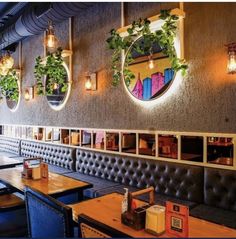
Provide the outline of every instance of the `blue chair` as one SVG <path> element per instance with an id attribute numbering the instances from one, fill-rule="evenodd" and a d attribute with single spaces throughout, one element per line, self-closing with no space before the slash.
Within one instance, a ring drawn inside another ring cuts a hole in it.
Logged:
<path id="1" fill-rule="evenodd" d="M 6 187 L 0 189 L 0 237 L 26 237 L 27 235 L 27 220 L 25 208 L 24 200 L 17 196 L 11 188 Z"/>
<path id="2" fill-rule="evenodd" d="M 26 187 L 25 192 L 25 198 L 29 236 L 34 238 L 37 237 L 45 237 L 49 238 L 56 237 L 74 237 L 74 232 L 72 214 L 72 209 L 60 202 L 55 199 L 36 190 L 28 187 Z"/>

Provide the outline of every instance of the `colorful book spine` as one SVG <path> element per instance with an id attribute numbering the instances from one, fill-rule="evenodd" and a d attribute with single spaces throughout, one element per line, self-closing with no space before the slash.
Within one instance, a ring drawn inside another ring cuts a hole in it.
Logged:
<path id="1" fill-rule="evenodd" d="M 152 79 L 148 77 L 144 79 L 143 82 L 143 100 L 149 100 L 151 98 L 152 94 Z"/>
<path id="2" fill-rule="evenodd" d="M 163 74 L 160 72 L 156 72 L 158 73 L 155 73 L 151 75 L 152 83 L 152 96 L 154 95 L 165 85 L 164 78 Z"/>
<path id="3" fill-rule="evenodd" d="M 170 82 L 173 78 L 174 74 L 174 70 L 171 68 L 166 68 L 164 71 L 164 83 L 166 84 Z"/>
<path id="4" fill-rule="evenodd" d="M 134 87 L 132 91 L 132 94 L 137 98 L 142 100 L 143 98 L 143 86 L 142 82 L 140 78 L 140 72 L 138 75 L 138 78 Z"/>

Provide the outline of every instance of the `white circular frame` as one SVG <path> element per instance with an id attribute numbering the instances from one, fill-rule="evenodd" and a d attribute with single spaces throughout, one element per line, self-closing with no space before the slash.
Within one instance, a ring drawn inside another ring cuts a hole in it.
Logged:
<path id="1" fill-rule="evenodd" d="M 71 92 L 71 88 L 72 82 L 71 77 L 71 73 L 66 63 L 65 62 L 64 60 L 62 64 L 62 65 L 65 69 L 67 74 L 68 80 L 68 88 L 66 93 L 66 97 L 65 95 L 63 102 L 60 105 L 56 106 L 51 105 L 48 100 L 48 98 L 47 101 L 47 102 L 51 109 L 56 110 L 54 111 L 59 111 L 63 109 L 65 106 L 70 96 Z M 45 84 L 46 82 L 46 77 L 45 79 Z M 47 96 L 45 97 L 47 98 Z"/>
<path id="2" fill-rule="evenodd" d="M 11 109 L 11 107 L 10 109 L 7 103 L 7 99 L 5 96 L 5 101 L 8 109 L 13 113 L 17 111 L 19 107 L 21 99 L 21 83 L 20 76 L 19 76 L 17 81 L 19 92 L 19 94 L 18 101 L 15 107 Z"/>
<path id="3" fill-rule="evenodd" d="M 136 37 L 133 41 L 133 42 L 125 53 L 123 51 L 122 58 L 123 58 L 122 61 L 122 80 L 125 88 L 129 95 L 134 99 L 139 101 L 140 102 L 152 102 L 158 99 L 166 93 L 169 89 L 175 80 L 176 76 L 176 72 L 175 71 L 174 76 L 167 88 L 160 94 L 154 98 L 153 99 L 145 100 L 141 100 L 136 97 L 132 94 L 133 93 L 129 91 L 128 87 L 125 82 L 125 78 L 123 72 L 125 67 L 124 67 L 127 55 L 131 50 L 135 42 L 139 40 L 142 36 L 143 35 Z"/>

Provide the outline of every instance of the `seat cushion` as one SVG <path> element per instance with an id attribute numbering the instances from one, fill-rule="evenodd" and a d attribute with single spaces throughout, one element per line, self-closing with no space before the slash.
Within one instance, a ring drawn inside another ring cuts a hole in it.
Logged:
<path id="1" fill-rule="evenodd" d="M 0 215 L 0 236 L 3 237 L 26 237 L 28 233 L 27 230 L 27 218 L 25 209 L 20 209 L 16 210 L 7 212 L 1 212 Z"/>
<path id="2" fill-rule="evenodd" d="M 43 161 L 49 164 L 65 168 L 65 169 L 74 170 L 75 168 L 75 149 L 70 147 L 51 144 L 46 143 L 42 142 L 37 142 L 21 140 L 21 156 L 34 158 L 38 157 L 43 159 Z"/>
<path id="3" fill-rule="evenodd" d="M 223 209 L 210 206 L 202 204 L 201 204 L 190 210 L 190 214 L 191 216 L 206 220 L 211 222 L 229 227 L 236 229 L 236 212 Z"/>
<path id="4" fill-rule="evenodd" d="M 72 170 L 60 167 L 53 165 L 48 164 L 48 167 L 49 171 L 54 173 L 61 174 L 65 174 L 73 172 Z"/>
<path id="5" fill-rule="evenodd" d="M 205 167 L 207 168 L 204 168 L 204 204 L 215 207 L 221 208 L 227 210 L 235 211 L 236 213 L 236 171 L 234 170 L 225 170 L 221 169 L 209 168 Z"/>
<path id="6" fill-rule="evenodd" d="M 203 202 L 203 167 L 199 166 L 182 164 L 171 162 L 166 162 L 158 160 L 145 159 L 120 155 L 116 155 L 92 151 L 78 148 L 76 151 L 76 171 L 85 174 L 108 180 L 120 184 L 141 189 L 151 186 L 153 186 L 156 193 L 173 197 L 183 200 L 195 202 L 199 204 Z"/>
<path id="7" fill-rule="evenodd" d="M 191 208 L 195 207 L 197 204 L 193 202 L 185 200 L 178 199 L 176 198 L 161 194 L 155 193 L 155 203 L 161 205 L 165 206 L 166 201 L 171 201 L 176 203 L 185 205 Z M 140 189 L 133 187 L 122 185 L 117 185 L 117 186 L 101 189 L 95 192 L 95 196 L 97 197 L 105 195 L 114 192 L 124 194 L 125 191 L 124 188 L 128 188 L 129 191 L 132 192 L 140 190 Z M 136 198 L 144 201 L 149 201 L 149 194 L 145 194 L 141 195 L 136 197 Z"/>
<path id="8" fill-rule="evenodd" d="M 84 196 L 90 198 L 94 198 L 97 191 L 100 190 L 107 188 L 114 187 L 118 185 L 120 185 L 119 184 L 106 180 L 96 177 L 83 174 L 76 172 L 72 172 L 74 173 L 70 173 L 66 174 L 66 176 L 83 181 L 93 184 L 93 188 L 88 189 L 84 190 Z"/>
<path id="9" fill-rule="evenodd" d="M 0 149 L 1 151 L 5 151 L 7 152 L 17 154 L 15 155 L 20 155 L 20 140 L 18 139 L 13 138 L 4 136 L 2 135 L 0 135 Z"/>
<path id="10" fill-rule="evenodd" d="M 12 158 L 16 160 L 19 160 L 20 162 L 24 162 L 22 161 L 28 157 L 17 156 L 19 155 L 13 155 L 15 156 L 10 156 L 10 158 Z"/>

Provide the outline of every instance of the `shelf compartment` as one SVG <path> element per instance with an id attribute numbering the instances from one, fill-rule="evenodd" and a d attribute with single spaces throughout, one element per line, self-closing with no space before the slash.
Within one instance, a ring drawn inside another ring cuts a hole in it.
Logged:
<path id="1" fill-rule="evenodd" d="M 138 150 L 138 154 L 140 155 L 144 155 L 155 156 L 156 154 L 156 145 L 155 134 L 140 133 L 139 135 L 138 133 L 138 143 L 139 141 Z"/>
<path id="2" fill-rule="evenodd" d="M 170 158 L 174 159 L 178 159 L 178 137 L 175 135 L 159 134 L 158 137 L 158 157 Z"/>
<path id="3" fill-rule="evenodd" d="M 45 130 L 45 141 L 52 141 L 52 128 L 46 127 Z"/>
<path id="4" fill-rule="evenodd" d="M 26 127 L 26 139 L 33 139 L 33 127 Z"/>
<path id="5" fill-rule="evenodd" d="M 93 148 L 97 149 L 104 150 L 104 144 L 105 136 L 105 132 L 103 131 L 93 131 Z"/>
<path id="6" fill-rule="evenodd" d="M 106 132 L 106 150 L 113 151 L 119 151 L 119 133 L 117 132 Z"/>
<path id="7" fill-rule="evenodd" d="M 234 165 L 233 161 L 234 155 L 234 145 L 233 138 L 227 137 L 207 137 L 207 162 L 213 164 L 218 164 L 222 165 L 233 166 Z"/>
<path id="8" fill-rule="evenodd" d="M 55 143 L 60 143 L 61 141 L 61 133 L 59 128 L 53 128 L 52 131 L 52 142 Z"/>
<path id="9" fill-rule="evenodd" d="M 70 131 L 70 144 L 74 146 L 80 146 L 80 141 L 81 143 L 80 136 L 80 130 L 74 130 L 74 129 Z"/>
<path id="10" fill-rule="evenodd" d="M 136 154 L 136 133 L 122 133 L 121 150 L 125 153 Z"/>
<path id="11" fill-rule="evenodd" d="M 89 148 L 91 148 L 92 142 L 92 132 L 88 130 L 82 130 L 81 133 L 81 138 L 82 136 L 81 141 L 81 146 Z"/>
<path id="12" fill-rule="evenodd" d="M 64 144 L 69 145 L 70 143 L 70 133 L 69 129 L 61 129 L 61 143 Z"/>
<path id="13" fill-rule="evenodd" d="M 201 136 L 181 136 L 181 160 L 184 160 L 196 162 L 203 162 L 203 152 L 204 138 Z"/>

